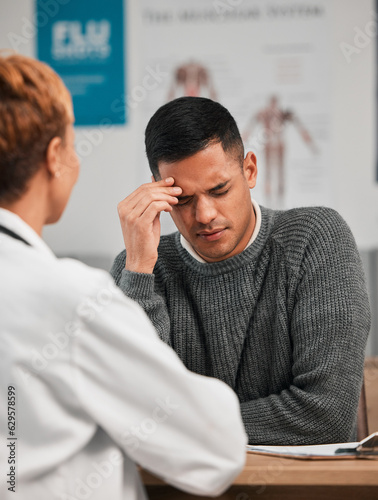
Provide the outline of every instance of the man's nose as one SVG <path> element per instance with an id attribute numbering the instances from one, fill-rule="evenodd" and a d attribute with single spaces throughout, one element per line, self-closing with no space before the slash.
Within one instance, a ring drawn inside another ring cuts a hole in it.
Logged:
<path id="1" fill-rule="evenodd" d="M 208 224 L 217 217 L 217 211 L 215 205 L 214 200 L 212 200 L 207 197 L 203 197 L 198 199 L 195 206 L 195 215 L 196 221 L 202 224 Z"/>

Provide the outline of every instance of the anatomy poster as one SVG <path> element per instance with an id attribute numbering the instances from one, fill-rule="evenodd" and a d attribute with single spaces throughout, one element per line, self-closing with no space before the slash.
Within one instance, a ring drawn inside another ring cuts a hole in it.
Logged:
<path id="1" fill-rule="evenodd" d="M 260 204 L 274 208 L 285 208 L 308 205 L 332 205 L 330 182 L 332 165 L 330 127 L 330 59 L 328 53 L 330 30 L 329 2 L 325 0 L 300 0 L 295 2 L 286 0 L 172 0 L 140 0 L 141 29 L 141 51 L 142 59 L 140 80 L 146 82 L 131 98 L 135 100 L 139 96 L 139 117 L 144 127 L 155 110 L 167 101 L 183 95 L 204 96 L 218 101 L 228 108 L 237 121 L 247 151 L 252 150 L 256 155 L 259 172 L 257 185 L 251 194 Z"/>

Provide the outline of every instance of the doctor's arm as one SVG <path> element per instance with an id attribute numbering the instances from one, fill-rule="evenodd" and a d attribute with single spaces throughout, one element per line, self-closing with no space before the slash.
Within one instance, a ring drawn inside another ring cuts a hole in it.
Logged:
<path id="1" fill-rule="evenodd" d="M 220 381 L 195 374 L 187 370 L 173 351 L 159 339 L 148 318 L 139 306 L 127 298 L 114 285 L 111 300 L 98 314 L 80 316 L 81 331 L 75 340 L 73 355 L 77 383 L 76 390 L 82 405 L 91 416 L 135 462 L 175 486 L 191 493 L 210 495 L 220 494 L 240 471 L 244 465 L 246 437 L 240 414 L 240 409 L 236 396 L 230 388 Z"/>

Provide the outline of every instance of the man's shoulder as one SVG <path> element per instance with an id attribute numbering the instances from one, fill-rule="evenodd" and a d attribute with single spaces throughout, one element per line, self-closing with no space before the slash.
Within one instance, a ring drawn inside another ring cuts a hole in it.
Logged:
<path id="1" fill-rule="evenodd" d="M 271 241 L 282 249 L 290 261 L 299 262 L 305 253 L 329 254 L 335 252 L 336 248 L 342 246 L 349 249 L 352 253 L 356 253 L 356 243 L 349 227 L 343 218 L 336 210 L 326 207 L 303 207 L 282 211 L 278 211 L 274 212 L 272 227 L 270 233 Z"/>
<path id="2" fill-rule="evenodd" d="M 355 241 L 350 229 L 340 214 L 334 208 L 322 207 L 307 207 L 295 208 L 283 211 L 267 211 L 267 217 L 270 212 L 271 228 L 267 242 L 271 252 L 279 249 L 279 253 L 289 267 L 298 271 L 306 261 L 319 262 L 326 260 L 332 261 L 340 252 L 345 256 L 355 259 L 357 254 L 357 249 Z"/>
<path id="3" fill-rule="evenodd" d="M 340 214 L 335 210 L 331 208 L 322 206 L 316 206 L 312 207 L 305 207 L 295 208 L 283 211 L 277 211 L 275 214 L 273 229 L 273 233 L 278 236 L 294 237 L 299 236 L 303 238 L 306 234 L 309 237 L 319 233 L 329 234 L 330 233 L 337 233 L 341 231 L 345 231 L 350 232 L 349 228 Z"/>
<path id="4" fill-rule="evenodd" d="M 280 211 L 281 210 L 275 211 L 276 217 L 277 222 L 285 222 L 299 220 L 307 220 L 310 222 L 315 221 L 313 222 L 326 220 L 327 221 L 338 220 L 342 218 L 340 214 L 335 210 L 329 207 L 323 206 L 306 206 L 304 207 L 298 207 Z"/>

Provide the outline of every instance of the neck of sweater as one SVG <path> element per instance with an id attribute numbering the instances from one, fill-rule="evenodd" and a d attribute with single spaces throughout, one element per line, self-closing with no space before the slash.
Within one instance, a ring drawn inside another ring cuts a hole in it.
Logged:
<path id="1" fill-rule="evenodd" d="M 259 206 L 257 202 L 252 199 L 252 204 L 255 215 L 255 226 L 252 234 L 244 250 L 250 246 L 256 238 L 260 229 L 261 223 L 261 211 Z M 183 235 L 180 235 L 180 241 L 181 245 L 185 248 L 191 256 L 200 262 L 205 263 L 207 262 L 195 251 L 193 247 L 188 240 L 185 239 Z"/>
<path id="2" fill-rule="evenodd" d="M 175 244 L 178 252 L 184 264 L 196 272 L 208 276 L 213 276 L 222 273 L 230 272 L 245 265 L 258 257 L 265 243 L 269 233 L 270 228 L 272 224 L 274 215 L 273 211 L 264 207 L 258 207 L 261 212 L 261 223 L 257 234 L 252 244 L 250 244 L 240 253 L 222 261 L 211 263 L 201 262 L 185 249 L 180 242 L 180 233 L 176 233 L 175 238 Z"/>

